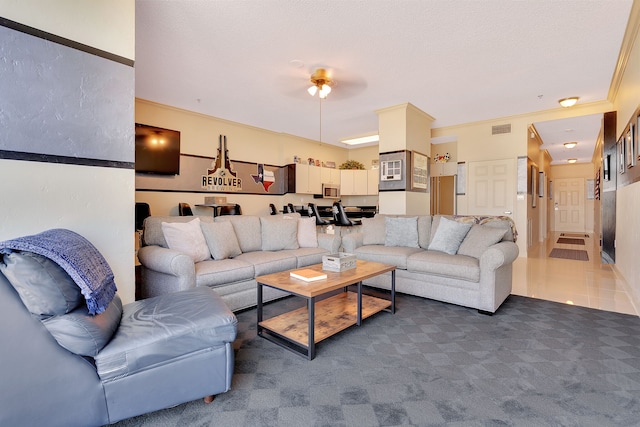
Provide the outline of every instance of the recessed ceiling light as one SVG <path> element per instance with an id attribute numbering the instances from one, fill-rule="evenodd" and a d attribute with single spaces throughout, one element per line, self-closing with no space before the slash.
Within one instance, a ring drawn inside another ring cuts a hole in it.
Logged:
<path id="1" fill-rule="evenodd" d="M 373 135 L 368 135 L 342 140 L 340 141 L 343 143 L 349 145 L 355 145 L 373 142 L 377 142 L 379 141 L 379 137 L 378 133 Z"/>
<path id="2" fill-rule="evenodd" d="M 567 149 L 571 149 L 575 147 L 577 144 L 577 142 L 567 142 L 563 144 Z"/>
<path id="3" fill-rule="evenodd" d="M 570 158 L 566 161 L 571 164 L 578 162 L 577 161 L 577 159 L 575 158 Z"/>
<path id="4" fill-rule="evenodd" d="M 571 107 L 576 104 L 579 98 L 580 97 L 570 97 L 568 98 L 564 98 L 559 100 L 558 102 L 559 102 L 561 106 L 566 108 Z"/>

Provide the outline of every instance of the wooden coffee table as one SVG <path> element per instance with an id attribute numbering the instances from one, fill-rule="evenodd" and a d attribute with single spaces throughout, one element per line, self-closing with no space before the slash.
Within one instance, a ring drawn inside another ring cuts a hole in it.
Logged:
<path id="1" fill-rule="evenodd" d="M 380 263 L 358 260 L 356 268 L 337 273 L 322 270 L 322 264 L 303 267 L 328 274 L 326 279 L 309 282 L 290 277 L 291 270 L 257 277 L 257 331 L 258 335 L 281 346 L 306 356 L 311 361 L 315 356 L 315 344 L 353 325 L 360 326 L 363 319 L 384 310 L 395 313 L 395 266 Z M 307 299 L 307 306 L 267 319 L 263 321 L 263 289 L 265 285 Z M 390 300 L 362 294 L 362 280 L 387 272 L 391 272 L 391 291 Z M 344 291 L 328 298 L 316 302 L 316 297 L 343 288 Z M 357 284 L 357 292 L 348 291 L 347 286 Z"/>

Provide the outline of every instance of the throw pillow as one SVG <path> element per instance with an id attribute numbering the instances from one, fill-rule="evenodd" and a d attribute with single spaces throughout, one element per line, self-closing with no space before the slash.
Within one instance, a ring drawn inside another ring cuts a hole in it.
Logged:
<path id="1" fill-rule="evenodd" d="M 297 237 L 298 220 L 291 218 L 260 217 L 261 225 L 262 250 L 269 251 L 274 251 L 299 248 Z"/>
<path id="2" fill-rule="evenodd" d="M 363 218 L 361 231 L 363 236 L 363 245 L 384 245 L 386 233 L 385 218 L 384 216 L 376 216 L 373 218 Z"/>
<path id="3" fill-rule="evenodd" d="M 96 315 L 89 314 L 86 304 L 77 308 L 67 315 L 50 317 L 41 321 L 62 347 L 78 355 L 94 357 L 111 339 L 120 324 L 123 311 L 121 299 L 116 294 L 104 312 Z"/>
<path id="4" fill-rule="evenodd" d="M 474 224 L 464 239 L 457 252 L 459 254 L 470 256 L 479 259 L 486 249 L 502 240 L 507 231 L 506 229 L 495 228 Z"/>
<path id="5" fill-rule="evenodd" d="M 434 236 L 428 247 L 429 250 L 434 250 L 447 253 L 452 255 L 457 253 L 459 247 L 467 234 L 471 228 L 472 224 L 470 223 L 463 223 L 441 217 Z"/>
<path id="6" fill-rule="evenodd" d="M 203 234 L 200 223 L 200 219 L 196 217 L 193 221 L 182 223 L 161 222 L 162 229 L 165 239 L 169 248 L 175 250 L 182 252 L 190 256 L 196 262 L 202 261 L 210 258 L 210 252 Z"/>
<path id="7" fill-rule="evenodd" d="M 201 228 L 212 257 L 216 260 L 219 260 L 236 257 L 242 253 L 236 236 L 234 230 L 233 225 L 229 222 L 215 222 L 213 223 L 201 223 Z"/>
<path id="8" fill-rule="evenodd" d="M 315 218 L 300 218 L 298 221 L 297 237 L 299 246 L 301 248 L 314 248 L 318 247 L 317 231 Z"/>
<path id="9" fill-rule="evenodd" d="M 418 238 L 417 217 L 385 217 L 385 230 L 386 228 L 384 244 L 386 246 L 399 246 L 417 248 L 419 247 Z"/>
<path id="10" fill-rule="evenodd" d="M 3 255 L 0 269 L 18 293 L 23 303 L 31 313 L 42 318 L 68 313 L 84 302 L 84 298 L 79 287 L 74 281 L 58 264 L 46 257 L 30 252 L 13 252 Z"/>

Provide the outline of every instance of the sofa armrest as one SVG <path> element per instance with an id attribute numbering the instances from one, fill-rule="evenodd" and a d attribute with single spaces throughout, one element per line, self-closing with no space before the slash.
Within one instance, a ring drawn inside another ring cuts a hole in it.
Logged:
<path id="1" fill-rule="evenodd" d="M 513 263 L 518 256 L 519 252 L 518 246 L 514 242 L 508 241 L 503 241 L 489 247 L 482 255 L 480 259 L 480 266 L 481 270 L 486 270 L 490 271 L 495 270 L 504 265 Z"/>
<path id="2" fill-rule="evenodd" d="M 137 293 L 140 298 L 147 298 L 192 288 L 196 287 L 196 283 L 195 264 L 192 258 L 181 252 L 157 246 L 145 246 L 138 251 L 138 258 L 143 267 L 142 272 L 141 282 Z"/>
<path id="3" fill-rule="evenodd" d="M 138 258 L 140 262 L 145 268 L 159 272 L 172 275 L 177 277 L 195 273 L 194 262 L 192 258 L 181 252 L 159 246 L 146 246 L 139 249 L 138 254 Z"/>
<path id="4" fill-rule="evenodd" d="M 345 252 L 349 253 L 353 253 L 358 247 L 363 246 L 363 233 L 358 232 L 356 233 L 351 233 L 347 234 L 342 237 L 342 245 Z"/>
<path id="5" fill-rule="evenodd" d="M 331 254 L 338 253 L 341 243 L 341 239 L 339 235 L 333 234 L 321 233 L 317 233 L 318 243 L 318 247 L 328 250 Z"/>

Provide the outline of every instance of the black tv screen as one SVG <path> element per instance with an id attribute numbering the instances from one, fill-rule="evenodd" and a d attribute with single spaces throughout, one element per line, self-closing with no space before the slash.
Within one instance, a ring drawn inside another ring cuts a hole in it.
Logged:
<path id="1" fill-rule="evenodd" d="M 168 175 L 177 175 L 180 171 L 180 132 L 136 123 L 135 128 L 135 173 L 142 173 Z"/>

